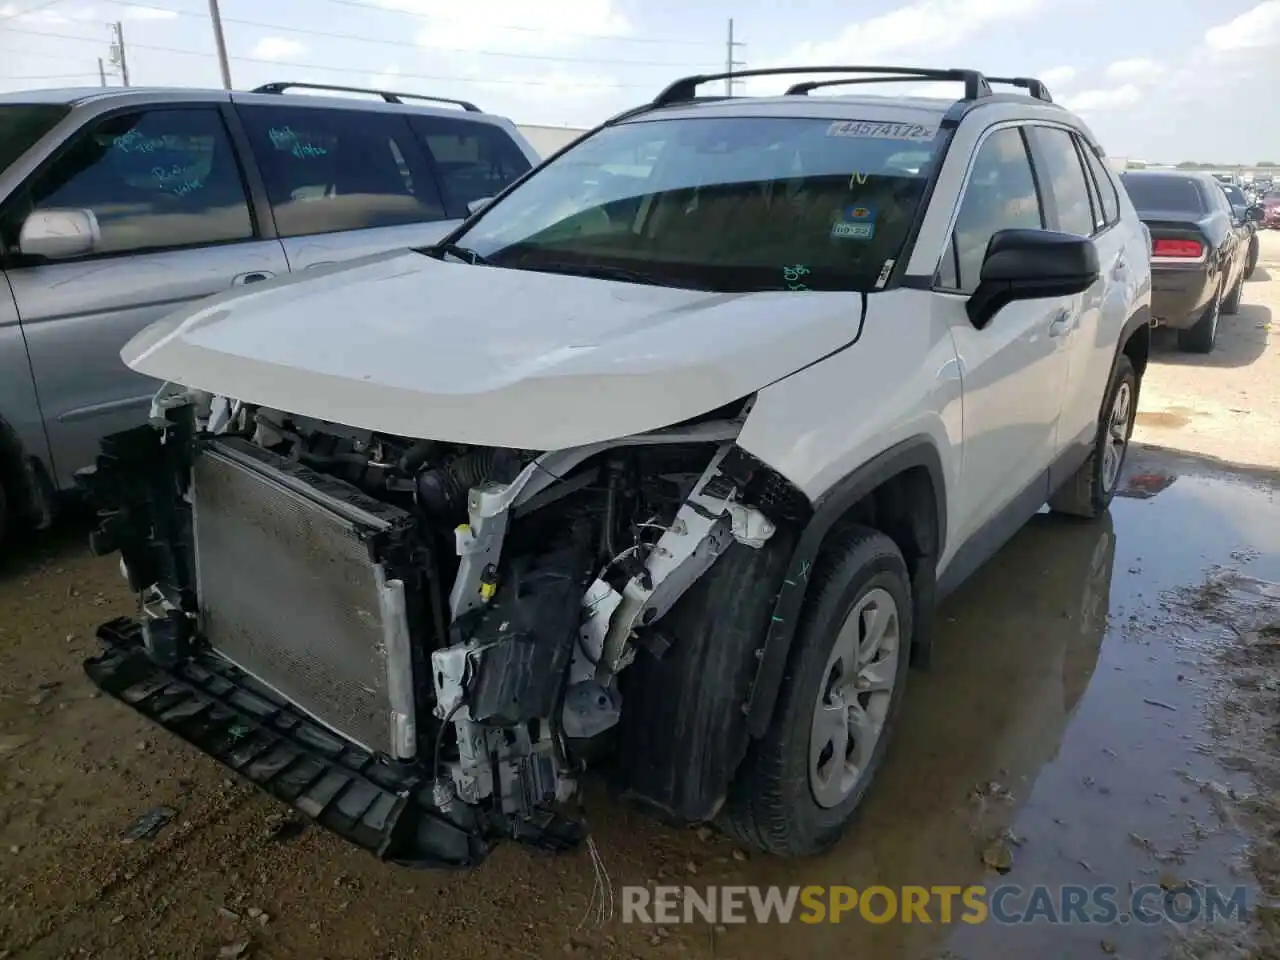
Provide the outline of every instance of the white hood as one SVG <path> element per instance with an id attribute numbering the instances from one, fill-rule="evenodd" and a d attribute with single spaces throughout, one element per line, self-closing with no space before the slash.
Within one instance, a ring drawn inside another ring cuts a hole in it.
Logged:
<path id="1" fill-rule="evenodd" d="M 544 450 L 575 446 L 668 426 L 735 401 L 848 343 L 857 330 L 861 305 L 857 295 L 802 292 L 723 294 L 446 262 L 410 252 L 367 258 L 202 301 L 145 329 L 124 347 L 121 356 L 130 369 L 151 377 L 292 413 L 408 437 Z"/>

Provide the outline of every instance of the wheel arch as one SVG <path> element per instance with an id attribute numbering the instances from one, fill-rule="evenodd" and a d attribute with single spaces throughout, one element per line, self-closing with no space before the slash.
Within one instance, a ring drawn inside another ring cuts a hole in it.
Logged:
<path id="1" fill-rule="evenodd" d="M 936 566 L 944 549 L 947 526 L 947 494 L 941 456 L 930 436 L 918 435 L 891 446 L 842 479 L 816 500 L 810 517 L 800 533 L 774 604 L 773 612 L 759 656 L 760 661 L 745 710 L 751 735 L 759 739 L 769 728 L 787 666 L 788 657 L 805 602 L 812 573 L 828 548 L 839 541 L 843 524 L 853 523 L 872 526 L 888 535 L 903 550 L 912 578 L 916 662 L 927 662 L 931 641 L 929 627 L 936 590 Z"/>
<path id="2" fill-rule="evenodd" d="M 42 529 L 51 519 L 51 498 L 46 487 L 47 477 L 41 474 L 45 468 L 36 455 L 26 449 L 16 429 L 0 413 L 0 484 L 4 489 L 9 520 L 21 519 L 34 521 Z M 0 517 L 0 527 L 4 526 L 5 517 Z"/>
<path id="3" fill-rule="evenodd" d="M 1151 347 L 1151 308 L 1149 304 L 1144 304 L 1134 311 L 1126 322 L 1121 334 L 1117 354 L 1123 354 L 1129 357 L 1140 385 L 1148 363 Z"/>

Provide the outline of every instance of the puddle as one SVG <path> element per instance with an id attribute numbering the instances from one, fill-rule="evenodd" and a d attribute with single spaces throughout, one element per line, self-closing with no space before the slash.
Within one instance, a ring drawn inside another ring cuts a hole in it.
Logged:
<path id="1" fill-rule="evenodd" d="M 1251 831 L 1223 798 L 1248 798 L 1257 791 L 1221 720 L 1222 654 L 1239 639 L 1195 604 L 1205 590 L 1251 591 L 1254 602 L 1280 578 L 1280 516 L 1274 489 L 1258 480 L 1225 478 L 1184 458 L 1136 449 L 1128 470 L 1130 494 L 1097 522 L 1070 522 L 1041 514 L 939 611 L 934 668 L 912 675 L 904 716 L 889 761 L 854 828 L 836 850 L 813 862 L 754 861 L 728 879 L 705 878 L 705 883 L 878 886 L 997 885 L 1114 887 L 1123 908 L 1134 887 L 1191 883 L 1230 889 L 1246 885 L 1251 906 L 1259 898 L 1246 850 Z M 1203 949 L 1199 928 L 1171 924 L 943 924 L 935 905 L 930 922 L 870 924 L 853 910 L 840 924 L 730 927 L 716 936 L 707 956 L 801 958 L 847 955 L 892 958 L 1082 957 L 1234 956 Z M 983 851 L 1010 830 L 1012 867 L 1003 877 L 983 864 Z M 1248 573 L 1229 587 L 1203 587 L 1216 565 Z M 1208 941 L 1216 950 L 1245 929 L 1233 920 Z M 1027 904 L 1025 896 L 1007 901 L 1018 909 Z M 688 941 L 696 956 L 709 948 Z"/>
<path id="2" fill-rule="evenodd" d="M 1191 423 L 1192 418 L 1196 415 L 1195 411 L 1188 408 L 1172 407 L 1162 411 L 1139 411 L 1136 416 L 1135 422 L 1137 426 L 1161 429 L 1175 429 L 1183 427 Z"/>

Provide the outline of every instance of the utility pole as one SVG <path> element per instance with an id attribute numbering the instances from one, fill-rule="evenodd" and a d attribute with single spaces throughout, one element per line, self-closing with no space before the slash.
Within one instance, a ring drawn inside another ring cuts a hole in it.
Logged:
<path id="1" fill-rule="evenodd" d="M 744 66 L 744 62 L 735 59 L 735 49 L 746 45 L 734 40 L 734 22 L 731 17 L 728 21 L 728 28 L 726 50 L 726 70 L 727 76 L 725 82 L 725 95 L 732 97 L 735 80 L 732 75 L 735 67 Z"/>
<path id="2" fill-rule="evenodd" d="M 114 41 L 111 47 L 111 63 L 120 69 L 123 86 L 129 87 L 130 85 L 125 44 L 123 33 L 122 23 L 118 21 L 113 26 Z"/>
<path id="3" fill-rule="evenodd" d="M 98 69 L 100 80 L 100 86 L 105 87 L 107 86 L 106 76 L 104 63 L 102 58 L 100 56 L 97 61 L 98 63 Z"/>
<path id="4" fill-rule="evenodd" d="M 209 0 L 209 8 L 222 81 L 224 89 L 231 90 L 232 86 L 229 64 L 221 20 L 218 0 Z"/>

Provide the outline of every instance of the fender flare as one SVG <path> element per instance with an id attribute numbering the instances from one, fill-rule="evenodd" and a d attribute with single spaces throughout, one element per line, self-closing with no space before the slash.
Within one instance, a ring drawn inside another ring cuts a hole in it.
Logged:
<path id="1" fill-rule="evenodd" d="M 806 597 L 810 573 L 826 538 L 834 524 L 854 505 L 886 481 L 909 469 L 922 467 L 929 473 L 936 500 L 936 555 L 920 564 L 923 573 L 915 587 L 917 614 L 921 607 L 932 608 L 936 562 L 944 550 L 947 525 L 947 495 L 941 457 L 932 439 L 924 435 L 916 435 L 887 449 L 838 482 L 815 502 L 812 515 L 799 536 L 776 600 L 760 657 L 760 661 L 745 710 L 751 735 L 759 739 L 767 732 L 785 673 L 789 653 Z M 928 618 L 917 617 L 917 639 L 922 636 Z"/>

